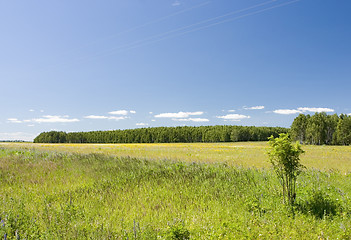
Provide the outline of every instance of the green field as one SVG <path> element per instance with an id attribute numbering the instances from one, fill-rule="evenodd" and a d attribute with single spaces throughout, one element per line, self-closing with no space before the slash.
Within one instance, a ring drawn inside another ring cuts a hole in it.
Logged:
<path id="1" fill-rule="evenodd" d="M 315 146 L 303 146 L 306 153 L 302 158 L 302 163 L 308 167 L 298 178 L 297 203 L 293 209 L 283 205 L 279 182 L 269 166 L 266 154 L 267 143 L 253 143 L 185 144 L 98 144 L 75 145 L 6 143 L 0 144 L 0 219 L 0 238 L 15 239 L 176 239 L 181 236 L 193 239 L 351 239 L 351 163 L 351 147 Z"/>
<path id="2" fill-rule="evenodd" d="M 267 142 L 237 142 L 233 143 L 169 143 L 147 144 L 43 144 L 21 143 L 0 143 L 0 147 L 16 149 L 35 149 L 43 151 L 49 151 L 86 154 L 91 153 L 99 153 L 122 157 L 132 157 L 140 159 L 161 160 L 175 160 L 184 162 L 219 163 L 225 163 L 231 166 L 253 167 L 260 168 L 268 168 L 270 167 L 266 153 L 268 146 Z M 302 163 L 309 168 L 313 168 L 325 171 L 333 170 L 339 171 L 342 173 L 347 173 L 351 172 L 351 146 L 323 146 L 307 145 L 302 148 L 307 152 L 301 156 Z"/>

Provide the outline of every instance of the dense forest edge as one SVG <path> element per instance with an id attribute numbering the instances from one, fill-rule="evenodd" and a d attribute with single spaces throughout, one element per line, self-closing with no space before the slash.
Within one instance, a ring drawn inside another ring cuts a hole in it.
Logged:
<path id="1" fill-rule="evenodd" d="M 229 142 L 252 141 L 267 141 L 270 136 L 276 137 L 281 133 L 289 133 L 292 139 L 304 144 L 321 145 L 351 145 L 351 116 L 344 114 L 327 115 L 325 112 L 312 115 L 301 114 L 295 118 L 290 128 L 274 127 L 239 126 L 227 125 L 205 126 L 193 127 L 195 126 L 163 127 L 155 127 L 119 130 L 104 131 L 74 132 L 53 131 L 40 133 L 34 140 L 34 143 L 181 143 L 204 142 Z"/>
<path id="2" fill-rule="evenodd" d="M 78 132 L 71 132 L 69 133 L 56 131 L 44 132 L 40 134 L 34 139 L 34 143 L 181 143 L 204 142 L 227 142 L 250 141 L 265 141 L 272 135 L 276 137 L 281 133 L 287 133 L 289 129 L 278 127 L 265 127 L 243 126 L 218 125 L 216 126 L 205 126 L 193 127 L 189 126 L 173 127 L 161 127 L 143 128 L 122 130 L 102 131 Z"/>
<path id="3" fill-rule="evenodd" d="M 292 139 L 304 144 L 321 145 L 351 145 L 351 116 L 344 114 L 336 115 L 338 114 L 328 115 L 324 113 L 316 113 L 313 115 L 307 115 L 301 114 L 297 117 L 294 120 L 289 131 Z"/>

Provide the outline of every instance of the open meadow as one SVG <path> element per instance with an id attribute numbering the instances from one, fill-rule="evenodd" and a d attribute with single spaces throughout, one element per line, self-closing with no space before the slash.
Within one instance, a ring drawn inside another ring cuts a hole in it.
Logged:
<path id="1" fill-rule="evenodd" d="M 229 143 L 163 143 L 145 144 L 141 143 L 135 144 L 74 144 L 16 143 L 0 143 L 0 147 L 15 149 L 34 149 L 42 151 L 48 151 L 85 154 L 94 153 L 98 153 L 121 157 L 131 157 L 140 159 L 159 160 L 170 160 L 186 162 L 209 163 L 225 163 L 231 166 L 236 166 L 262 168 L 270 168 L 267 154 L 268 146 L 267 142 L 231 142 Z M 313 168 L 324 171 L 335 170 L 344 173 L 351 172 L 351 146 L 328 146 L 304 145 L 303 149 L 307 152 L 301 156 L 301 163 L 309 168 Z"/>
<path id="2" fill-rule="evenodd" d="M 281 188 L 275 174 L 270 168 L 266 153 L 268 146 L 266 142 L 245 143 L 146 144 L 56 144 L 0 143 L 0 237 L 7 239 L 291 239 L 351 239 L 351 147 L 333 146 L 302 146 L 306 153 L 302 156 L 302 163 L 307 167 L 298 178 L 296 205 L 292 208 L 285 206 L 282 202 Z"/>

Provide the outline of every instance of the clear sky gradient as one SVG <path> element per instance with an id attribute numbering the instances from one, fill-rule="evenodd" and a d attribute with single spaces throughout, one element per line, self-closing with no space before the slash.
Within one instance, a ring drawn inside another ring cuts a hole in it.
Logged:
<path id="1" fill-rule="evenodd" d="M 41 132 L 53 130 L 72 131 L 83 131 L 165 126 L 191 126 L 224 124 L 289 127 L 298 114 L 325 111 L 330 114 L 351 113 L 351 0 L 270 0 L 139 0 L 117 1 L 74 0 L 33 1 L 1 0 L 0 5 L 0 81 L 1 85 L 0 140 L 13 139 L 31 140 Z"/>

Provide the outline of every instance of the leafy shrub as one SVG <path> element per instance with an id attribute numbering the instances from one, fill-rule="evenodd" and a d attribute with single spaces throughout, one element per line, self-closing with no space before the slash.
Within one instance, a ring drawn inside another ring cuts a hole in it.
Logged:
<path id="1" fill-rule="evenodd" d="M 340 203 L 333 199 L 325 192 L 321 190 L 319 190 L 312 192 L 312 193 L 308 200 L 300 206 L 302 211 L 305 213 L 311 214 L 318 218 L 322 219 L 324 217 L 328 216 L 332 217 L 332 216 L 336 215 L 341 206 L 340 207 Z"/>
<path id="2" fill-rule="evenodd" d="M 284 203 L 286 197 L 289 204 L 294 204 L 296 197 L 296 180 L 301 171 L 304 166 L 300 162 L 300 154 L 304 153 L 301 146 L 297 141 L 295 145 L 292 145 L 291 141 L 288 134 L 281 133 L 278 138 L 274 138 L 272 135 L 269 139 L 270 150 L 268 151 L 269 159 L 278 177 L 283 189 Z"/>
<path id="3" fill-rule="evenodd" d="M 171 225 L 170 225 L 167 231 L 166 235 L 166 239 L 169 240 L 186 240 L 190 239 L 190 233 L 188 229 L 187 230 L 183 221 L 174 221 L 176 222 Z"/>

